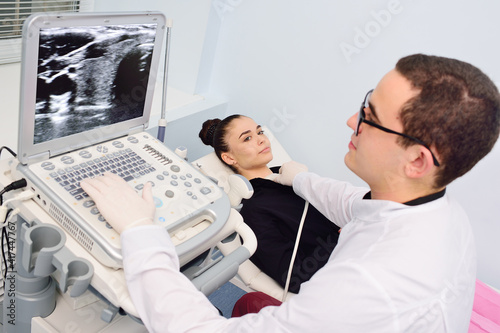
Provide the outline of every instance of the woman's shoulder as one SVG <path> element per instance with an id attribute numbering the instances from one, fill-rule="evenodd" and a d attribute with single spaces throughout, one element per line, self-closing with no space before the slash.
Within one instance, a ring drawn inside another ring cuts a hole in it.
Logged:
<path id="1" fill-rule="evenodd" d="M 266 178 L 255 178 L 250 180 L 250 182 L 254 189 L 254 191 L 258 191 L 263 190 L 268 191 L 273 190 L 271 191 L 286 192 L 293 191 L 291 187 L 280 184 L 270 179 Z M 279 170 L 279 166 L 277 169 Z"/>
<path id="2" fill-rule="evenodd" d="M 254 184 L 258 186 L 263 185 L 268 185 L 270 186 L 281 185 L 271 180 L 273 178 L 261 178 L 259 177 L 257 178 L 250 179 L 250 182 L 253 186 Z M 279 171 L 280 167 L 278 166 L 274 167 L 271 167 L 270 170 L 274 173 L 272 174 L 277 174 Z"/>
<path id="3" fill-rule="evenodd" d="M 294 199 L 294 197 L 298 197 L 294 192 L 292 187 L 283 185 L 275 182 L 271 180 L 262 178 L 257 178 L 250 180 L 254 193 L 249 200 L 255 201 L 260 200 L 269 200 L 273 201 L 282 200 L 282 199 L 287 200 Z"/>

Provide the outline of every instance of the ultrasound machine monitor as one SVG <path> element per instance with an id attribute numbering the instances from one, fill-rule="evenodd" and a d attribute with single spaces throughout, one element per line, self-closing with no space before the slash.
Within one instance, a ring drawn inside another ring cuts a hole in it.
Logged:
<path id="1" fill-rule="evenodd" d="M 36 14 L 28 18 L 24 24 L 22 63 L 18 171 L 27 179 L 29 186 L 35 193 L 35 201 L 89 252 L 105 266 L 116 268 L 122 267 L 121 247 L 118 233 L 108 224 L 91 199 L 79 186 L 81 180 L 108 172 L 118 174 L 139 192 L 147 181 L 152 182 L 157 210 L 154 223 L 165 226 L 172 237 L 182 265 L 212 245 L 214 236 L 220 231 L 229 215 L 230 205 L 226 195 L 219 187 L 145 131 L 148 124 L 166 27 L 166 17 L 157 11 L 136 13 L 104 13 Z"/>

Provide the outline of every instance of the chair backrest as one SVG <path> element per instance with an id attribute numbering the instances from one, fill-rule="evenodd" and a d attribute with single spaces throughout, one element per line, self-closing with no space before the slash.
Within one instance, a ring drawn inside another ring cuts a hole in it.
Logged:
<path id="1" fill-rule="evenodd" d="M 261 291 L 282 301 L 283 289 L 279 284 L 256 267 L 251 261 L 248 260 L 241 264 L 238 270 L 238 274 L 244 285 L 252 290 Z M 214 151 L 191 163 L 203 173 L 217 182 L 218 185 L 224 189 L 226 193 L 230 192 L 230 178 L 235 175 L 232 170 L 218 159 Z M 263 125 L 263 128 L 271 143 L 273 158 L 268 165 L 270 167 L 279 166 L 292 159 L 271 131 Z M 239 237 L 234 237 L 230 242 L 229 240 L 221 242 L 217 245 L 223 254 L 227 255 L 241 244 Z M 294 295 L 291 293 L 287 293 L 287 300 Z"/>

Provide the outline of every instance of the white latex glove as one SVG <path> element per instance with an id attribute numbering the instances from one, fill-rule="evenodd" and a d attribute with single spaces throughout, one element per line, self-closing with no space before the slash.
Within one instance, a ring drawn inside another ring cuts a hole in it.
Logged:
<path id="1" fill-rule="evenodd" d="M 294 161 L 285 162 L 281 167 L 279 171 L 279 175 L 275 177 L 274 181 L 283 185 L 292 186 L 294 178 L 298 174 L 302 172 L 307 172 L 309 168 L 303 164 Z"/>
<path id="2" fill-rule="evenodd" d="M 106 173 L 102 176 L 91 179 L 86 179 L 81 182 L 81 187 L 95 202 L 100 212 L 110 225 L 120 234 L 127 229 L 137 226 L 153 224 L 155 212 L 155 206 L 152 193 L 152 187 L 149 182 L 144 185 L 142 198 L 138 195 L 136 191 L 120 177 L 112 173 Z"/>

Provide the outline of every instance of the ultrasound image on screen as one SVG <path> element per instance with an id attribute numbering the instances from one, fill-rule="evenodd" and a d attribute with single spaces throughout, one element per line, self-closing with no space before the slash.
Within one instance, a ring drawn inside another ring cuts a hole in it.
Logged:
<path id="1" fill-rule="evenodd" d="M 40 143 L 142 116 L 144 107 L 156 28 L 156 24 L 129 25 L 41 29 L 40 34 L 39 59 L 37 81 L 34 144 Z"/>

